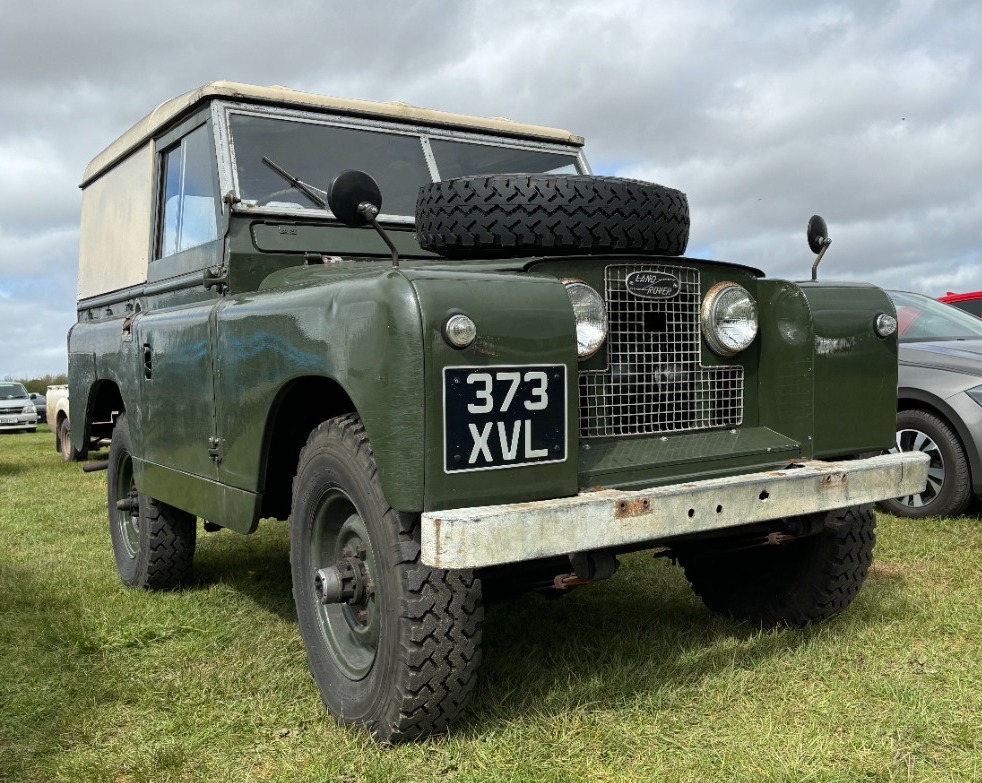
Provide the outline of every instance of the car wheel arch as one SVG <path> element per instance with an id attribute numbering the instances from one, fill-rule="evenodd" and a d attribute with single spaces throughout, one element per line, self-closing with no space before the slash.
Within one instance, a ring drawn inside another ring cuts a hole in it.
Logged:
<path id="1" fill-rule="evenodd" d="M 358 412 L 351 397 L 341 383 L 331 377 L 317 376 L 306 376 L 292 379 L 280 388 L 268 410 L 264 430 L 259 477 L 263 500 L 262 516 L 286 519 L 290 512 L 292 483 L 300 453 L 310 433 L 326 420 L 350 413 Z"/>
<path id="2" fill-rule="evenodd" d="M 953 430 L 969 463 L 970 479 L 975 494 L 982 494 L 982 455 L 978 449 L 969 448 L 965 445 L 973 442 L 971 434 L 959 415 L 946 401 L 933 395 L 927 394 L 920 390 L 909 390 L 899 389 L 897 413 L 913 410 L 920 410 L 939 417 Z"/>
<path id="3" fill-rule="evenodd" d="M 72 435 L 74 443 L 88 444 L 92 437 L 104 437 L 105 433 L 94 433 L 92 424 L 96 422 L 115 422 L 114 414 L 119 414 L 125 412 L 126 408 L 120 386 L 114 379 L 99 379 L 92 383 L 88 390 L 88 394 L 84 408 L 85 415 L 80 417 L 76 415 L 72 417 L 73 429 Z M 82 430 L 81 435 L 75 432 L 76 426 Z"/>

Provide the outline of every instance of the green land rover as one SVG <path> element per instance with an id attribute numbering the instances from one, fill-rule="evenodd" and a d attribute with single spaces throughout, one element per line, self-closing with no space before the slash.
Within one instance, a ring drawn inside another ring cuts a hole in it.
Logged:
<path id="1" fill-rule="evenodd" d="M 591 175 L 580 137 L 551 127 L 217 81 L 161 104 L 97 156 L 84 172 L 77 319 L 68 337 L 73 449 L 82 453 L 92 438 L 111 437 L 107 468 L 109 531 L 120 575 L 129 586 L 169 589 L 189 579 L 198 527 L 252 533 L 262 519 L 289 520 L 293 593 L 310 667 L 326 707 L 344 722 L 363 725 L 384 741 L 443 731 L 468 701 L 480 661 L 483 611 L 488 602 L 526 590 L 555 594 L 613 575 L 622 553 L 652 548 L 675 559 L 709 609 L 757 624 L 798 626 L 830 618 L 852 602 L 867 574 L 875 541 L 872 502 L 922 490 L 927 475 L 924 454 L 883 454 L 894 442 L 897 347 L 895 309 L 883 291 L 870 285 L 770 280 L 753 267 L 685 257 L 690 215 L 684 194 L 652 183 Z M 810 236 L 815 253 L 827 246 L 820 231 Z"/>

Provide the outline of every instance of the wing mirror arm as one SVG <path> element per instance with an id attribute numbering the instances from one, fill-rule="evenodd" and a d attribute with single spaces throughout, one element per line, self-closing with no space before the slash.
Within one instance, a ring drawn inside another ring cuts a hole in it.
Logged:
<path id="1" fill-rule="evenodd" d="M 811 277 L 812 281 L 817 281 L 817 269 L 819 264 L 831 243 L 831 239 L 825 236 L 822 247 L 815 259 L 812 266 L 812 272 Z"/>
<path id="2" fill-rule="evenodd" d="M 818 266 L 825 254 L 832 241 L 828 234 L 828 229 L 825 221 L 820 215 L 813 215 L 809 221 L 807 227 L 806 235 L 809 246 L 812 252 L 817 254 L 812 266 L 811 281 L 817 281 L 817 270 Z"/>
<path id="3" fill-rule="evenodd" d="M 358 204 L 357 210 L 361 215 L 378 233 L 390 250 L 392 258 L 392 264 L 393 268 L 399 268 L 399 258 L 397 250 L 395 246 L 383 228 L 377 221 L 377 217 L 379 210 L 374 204 L 368 201 L 365 201 Z"/>

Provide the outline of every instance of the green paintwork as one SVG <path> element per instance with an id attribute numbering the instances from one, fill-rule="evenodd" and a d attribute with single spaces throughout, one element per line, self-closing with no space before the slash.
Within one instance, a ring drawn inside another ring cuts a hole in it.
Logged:
<path id="1" fill-rule="evenodd" d="M 346 226 L 317 224 L 298 221 L 274 221 L 268 220 L 254 221 L 249 226 L 256 249 L 264 253 L 291 252 L 303 251 L 337 256 L 376 255 L 388 255 L 389 251 L 379 235 L 369 226 L 356 231 Z M 392 229 L 389 233 L 400 254 L 438 259 L 437 255 L 422 250 L 413 238 L 411 226 L 401 229 Z"/>
<path id="2" fill-rule="evenodd" d="M 863 284 L 806 284 L 802 286 L 814 323 L 815 456 L 819 458 L 835 457 L 860 451 L 891 448 L 895 442 L 898 357 L 896 337 L 885 340 L 875 335 L 873 321 L 878 313 L 896 314 L 892 301 L 882 289 Z"/>
<path id="3" fill-rule="evenodd" d="M 883 339 L 874 334 L 874 320 L 879 313 L 896 314 L 889 297 L 880 289 L 865 285 L 826 283 L 793 283 L 761 280 L 759 284 L 760 336 L 759 367 L 760 423 L 786 434 L 801 444 L 803 457 L 832 457 L 890 448 L 894 439 L 897 374 L 897 336 Z"/>
<path id="4" fill-rule="evenodd" d="M 226 358 L 215 384 L 220 436 L 225 440 L 222 480 L 250 491 L 263 490 L 262 474 L 269 460 L 279 459 L 263 450 L 275 412 L 274 403 L 285 388 L 306 378 L 327 378 L 343 389 L 363 419 L 375 451 L 381 479 L 390 503 L 399 508 L 418 508 L 421 504 L 422 453 L 414 449 L 396 448 L 396 444 L 421 442 L 422 370 L 418 358 L 422 351 L 418 309 L 414 293 L 404 274 L 383 263 L 350 263 L 330 266 L 298 267 L 273 274 L 261 292 L 229 296 L 222 304 L 217 318 L 217 352 Z M 313 398 L 303 402 L 326 419 L 343 412 Z"/>
<path id="5" fill-rule="evenodd" d="M 590 441 L 580 446 L 580 481 L 583 489 L 603 488 L 636 489 L 737 473 L 749 468 L 757 471 L 771 467 L 782 466 L 801 456 L 799 444 L 786 436 L 764 427 L 743 427 L 736 429 L 723 429 L 662 436 L 647 436 L 617 441 L 611 440 Z"/>
<path id="6" fill-rule="evenodd" d="M 757 294 L 760 327 L 757 342 L 757 388 L 760 410 L 763 415 L 761 423 L 787 435 L 800 445 L 803 458 L 814 457 L 814 435 L 813 330 L 809 309 L 802 289 L 797 284 L 780 281 L 761 280 L 758 285 Z"/>
<path id="7" fill-rule="evenodd" d="M 323 420 L 356 410 L 364 421 L 388 503 L 403 511 L 420 511 L 567 497 L 591 487 L 641 488 L 778 467 L 795 458 L 849 455 L 883 448 L 892 442 L 896 375 L 896 338 L 881 339 L 872 332 L 876 314 L 894 311 L 884 292 L 869 286 L 772 281 L 750 268 L 686 258 L 585 257 L 449 263 L 420 250 L 408 224 L 387 227 L 404 260 L 394 269 L 386 246 L 371 228 L 352 229 L 317 216 L 275 219 L 238 206 L 223 212 L 221 239 L 151 263 L 146 284 L 80 302 L 79 323 L 70 331 L 70 386 L 73 400 L 84 400 L 85 421 L 72 428 L 73 446 L 81 448 L 97 423 L 124 409 L 130 414 L 134 477 L 141 491 L 239 532 L 252 532 L 261 516 L 286 517 L 297 456 L 310 432 Z M 740 364 L 745 378 L 742 425 L 736 428 L 658 436 L 579 440 L 577 371 L 606 367 L 605 349 L 580 365 L 576 358 L 574 317 L 561 279 L 577 277 L 601 291 L 608 262 L 698 266 L 702 292 L 724 279 L 746 286 L 759 304 L 760 333 L 747 352 L 725 360 L 702 346 L 703 365 Z M 567 457 L 564 462 L 449 474 L 443 468 L 443 370 L 446 366 L 563 365 L 567 368 Z M 442 339 L 441 325 L 453 313 L 465 313 L 477 323 L 479 339 L 466 350 L 453 349 Z"/>
<path id="8" fill-rule="evenodd" d="M 434 509 L 569 496 L 577 491 L 576 444 L 576 365 L 574 316 L 564 286 L 554 277 L 506 271 L 484 271 L 480 265 L 470 264 L 442 270 L 416 269 L 409 273 L 423 313 L 425 384 L 425 508 Z M 566 462 L 446 475 L 443 469 L 442 371 L 445 366 L 523 365 L 527 364 L 564 364 L 567 368 L 567 441 L 569 448 Z M 478 327 L 478 339 L 465 350 L 452 349 L 442 338 L 440 328 L 448 316 L 459 311 L 469 315 Z"/>

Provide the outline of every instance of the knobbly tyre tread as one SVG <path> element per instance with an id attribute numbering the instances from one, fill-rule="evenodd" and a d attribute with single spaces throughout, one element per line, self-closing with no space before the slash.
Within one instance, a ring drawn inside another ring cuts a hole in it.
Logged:
<path id="1" fill-rule="evenodd" d="M 528 255 L 625 253 L 681 256 L 687 246 L 690 223 L 687 197 L 683 192 L 653 183 L 620 178 L 585 175 L 533 174 L 503 174 L 461 177 L 423 185 L 419 191 L 415 214 L 417 238 L 422 248 L 450 257 L 502 257 Z"/>
<path id="2" fill-rule="evenodd" d="M 140 499 L 143 523 L 149 525 L 149 541 L 146 571 L 142 586 L 151 589 L 165 590 L 177 587 L 186 581 L 191 572 L 196 545 L 196 517 L 145 495 L 141 494 Z"/>
<path id="3" fill-rule="evenodd" d="M 481 639 L 483 616 L 480 581 L 468 570 L 433 569 L 420 562 L 420 514 L 399 512 L 385 504 L 382 516 L 383 527 L 393 533 L 392 541 L 384 542 L 393 555 L 393 566 L 399 573 L 402 595 L 396 597 L 396 652 L 383 687 L 387 692 L 380 714 L 354 719 L 338 714 L 339 719 L 365 725 L 379 741 L 397 742 L 445 732 L 466 706 L 476 685 L 481 656 Z M 365 427 L 356 413 L 322 422 L 310 435 L 300 457 L 293 489 L 295 499 L 304 464 L 323 439 L 336 436 L 349 446 L 358 467 L 377 486 L 377 468 Z M 325 705 L 331 710 L 327 695 L 322 693 Z M 291 562 L 298 555 L 291 545 Z"/>
<path id="4" fill-rule="evenodd" d="M 107 492 L 110 534 L 119 573 L 123 582 L 131 586 L 157 590 L 172 589 L 181 585 L 191 573 L 196 543 L 196 516 L 139 492 L 140 529 L 137 551 L 134 557 L 130 557 L 120 540 L 114 517 L 114 493 L 115 477 L 122 454 L 132 451 L 127 415 L 123 413 L 117 419 L 110 448 Z"/>
<path id="5" fill-rule="evenodd" d="M 836 510 L 826 513 L 822 532 L 792 543 L 791 548 L 780 553 L 781 547 L 767 547 L 727 553 L 719 557 L 699 557 L 698 547 L 681 551 L 679 559 L 695 592 L 710 610 L 741 620 L 768 626 L 800 627 L 825 621 L 837 615 L 850 605 L 866 579 L 872 560 L 875 543 L 875 517 L 870 504 Z"/>

